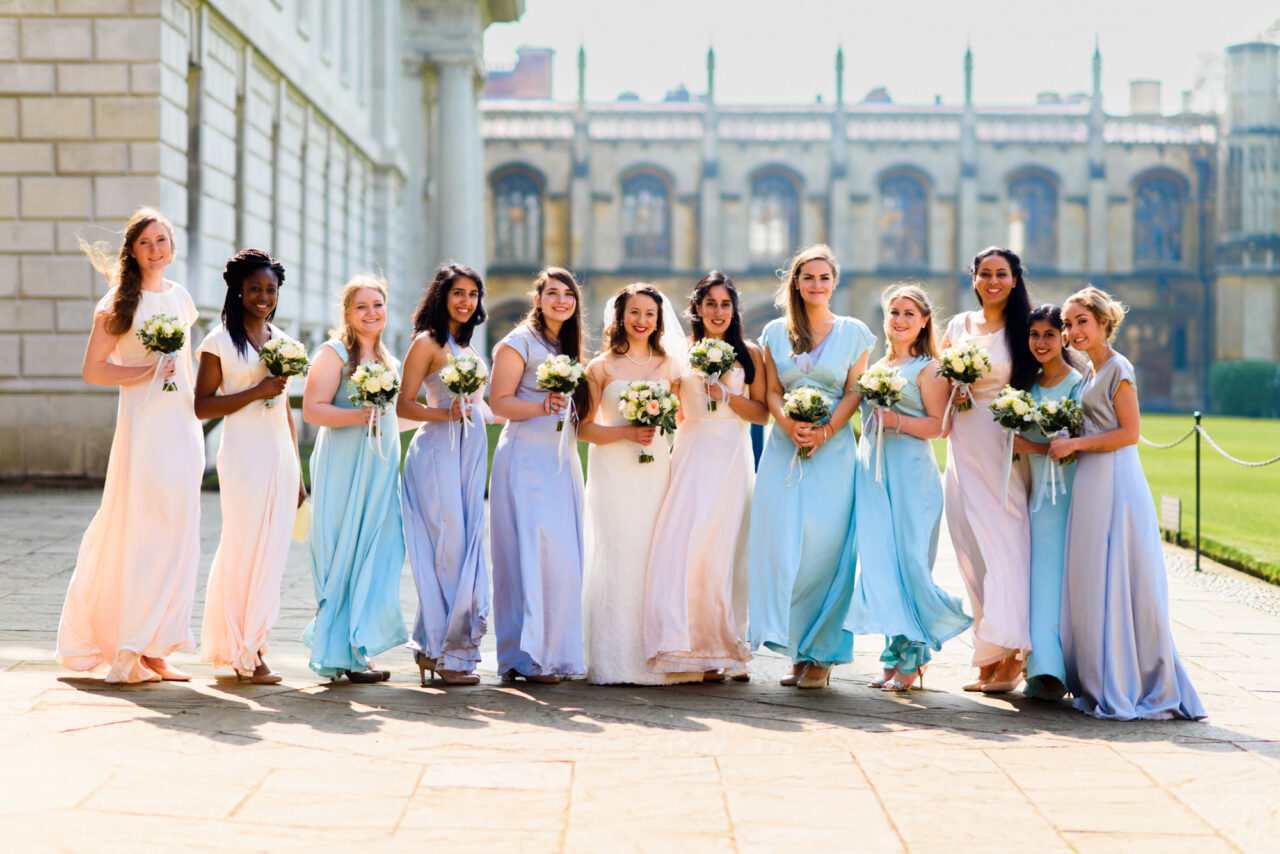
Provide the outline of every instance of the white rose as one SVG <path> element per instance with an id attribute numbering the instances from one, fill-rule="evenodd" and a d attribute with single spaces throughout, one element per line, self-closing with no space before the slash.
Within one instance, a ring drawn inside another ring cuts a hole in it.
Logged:
<path id="1" fill-rule="evenodd" d="M 375 394 L 381 391 L 381 385 L 378 379 L 372 377 L 365 380 L 362 384 L 364 391 L 371 394 Z"/>
<path id="2" fill-rule="evenodd" d="M 381 389 L 385 391 L 389 391 L 394 388 L 396 381 L 395 376 L 389 372 L 384 373 L 379 381 Z"/>
<path id="3" fill-rule="evenodd" d="M 707 359 L 712 362 L 717 362 L 717 363 L 723 359 L 723 351 L 718 347 L 712 347 L 707 352 Z"/>

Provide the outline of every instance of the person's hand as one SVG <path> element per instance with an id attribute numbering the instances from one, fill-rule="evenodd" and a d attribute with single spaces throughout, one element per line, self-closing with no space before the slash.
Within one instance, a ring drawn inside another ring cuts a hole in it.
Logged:
<path id="1" fill-rule="evenodd" d="M 161 380 L 166 381 L 170 380 L 176 375 L 177 369 L 177 362 L 175 354 L 164 354 L 160 358 L 156 365 L 156 370 Z"/>
<path id="2" fill-rule="evenodd" d="M 1049 455 L 1052 460 L 1056 462 L 1069 455 L 1077 452 L 1078 439 L 1067 437 L 1057 437 L 1051 441 L 1049 449 Z"/>
<path id="3" fill-rule="evenodd" d="M 462 418 L 462 398 L 458 397 L 454 397 L 447 413 L 446 421 L 459 422 Z"/>
<path id="4" fill-rule="evenodd" d="M 1020 433 L 1015 435 L 1014 440 L 1013 449 L 1015 453 L 1026 455 L 1045 453 L 1045 446 L 1041 443 L 1034 442 L 1026 438 Z"/>
<path id="5" fill-rule="evenodd" d="M 544 414 L 557 414 L 568 406 L 568 401 L 566 396 L 558 392 L 550 392 L 545 397 L 543 401 L 543 410 Z"/>
<path id="6" fill-rule="evenodd" d="M 633 441 L 643 446 L 649 446 L 653 441 L 657 432 L 657 428 L 649 426 L 630 425 L 629 430 L 630 431 L 629 438 Z"/>
<path id="7" fill-rule="evenodd" d="M 298 493 L 297 506 L 300 508 L 308 496 L 303 479 L 300 477 L 298 487 Z"/>
<path id="8" fill-rule="evenodd" d="M 957 408 L 970 399 L 970 393 L 967 387 L 961 387 L 955 394 L 954 404 Z"/>
<path id="9" fill-rule="evenodd" d="M 265 400 L 276 397 L 283 393 L 288 383 L 288 377 L 284 376 L 274 376 L 268 375 L 257 384 L 254 388 L 257 398 Z"/>
<path id="10" fill-rule="evenodd" d="M 789 432 L 794 443 L 800 448 L 807 448 L 811 449 L 815 447 L 815 428 L 817 425 L 805 422 L 792 422 L 794 426 Z"/>

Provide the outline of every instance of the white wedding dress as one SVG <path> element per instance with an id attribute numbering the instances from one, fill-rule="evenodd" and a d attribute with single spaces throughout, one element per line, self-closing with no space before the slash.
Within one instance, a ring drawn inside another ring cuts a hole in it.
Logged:
<path id="1" fill-rule="evenodd" d="M 667 489 L 670 472 L 669 437 L 658 434 L 647 449 L 654 462 L 638 463 L 641 446 L 628 440 L 589 447 L 585 505 L 584 627 L 586 642 L 587 681 L 596 684 L 635 684 L 652 685 L 701 680 L 702 674 L 663 674 L 648 671 L 643 642 L 644 613 L 648 564 L 654 526 Z M 602 421 L 607 427 L 627 424 L 619 409 L 620 396 L 629 381 L 616 379 L 605 386 L 601 403 Z"/>

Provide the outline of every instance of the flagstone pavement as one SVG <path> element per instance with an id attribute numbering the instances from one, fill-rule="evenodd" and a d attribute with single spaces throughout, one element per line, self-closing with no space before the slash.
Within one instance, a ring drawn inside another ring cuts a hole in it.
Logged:
<path id="1" fill-rule="evenodd" d="M 421 688 L 407 650 L 395 649 L 378 660 L 394 671 L 390 683 L 368 686 L 317 682 L 299 638 L 314 602 L 304 549 L 293 546 L 269 660 L 286 678 L 279 686 L 252 686 L 180 654 L 173 661 L 196 675 L 192 682 L 119 686 L 61 669 L 52 660 L 59 610 L 83 531 L 101 495 L 89 489 L 0 493 L 0 851 L 569 851 L 1132 851 L 1280 851 L 1280 621 L 1274 589 L 1214 566 L 1195 577 L 1183 553 L 1169 549 L 1171 604 L 1178 646 L 1211 716 L 1204 722 L 1100 722 L 1072 710 L 1015 696 L 981 696 L 959 690 L 969 676 L 967 635 L 948 644 L 928 673 L 927 690 L 891 697 L 866 685 L 877 669 L 878 638 L 859 638 L 857 661 L 837 669 L 830 690 L 803 692 L 776 684 L 785 662 L 761 655 L 751 684 L 624 687 L 501 685 L 495 677 L 492 638 L 486 638 L 481 686 Z M 201 592 L 220 528 L 217 495 L 203 501 Z M 961 583 L 944 533 L 937 579 L 957 594 Z M 413 615 L 413 584 L 406 569 L 401 594 L 407 619 Z M 193 613 L 197 639 L 203 593 Z"/>

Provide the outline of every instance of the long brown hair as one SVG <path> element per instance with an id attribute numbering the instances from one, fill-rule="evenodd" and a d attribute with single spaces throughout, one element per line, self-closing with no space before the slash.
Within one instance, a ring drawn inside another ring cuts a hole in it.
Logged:
<path id="1" fill-rule="evenodd" d="M 586 337 L 582 318 L 583 310 L 581 289 L 572 273 L 565 268 L 552 266 L 542 269 L 535 279 L 533 294 L 537 299 L 528 314 L 522 319 L 521 324 L 529 327 L 550 345 L 551 338 L 540 303 L 545 288 L 553 280 L 568 287 L 575 297 L 575 310 L 572 316 L 562 323 L 559 333 L 555 338 L 556 349 L 559 354 L 568 356 L 579 363 L 585 362 Z M 590 403 L 589 385 L 584 381 L 576 388 L 572 396 L 577 413 L 585 413 Z"/>
<path id="2" fill-rule="evenodd" d="M 635 296 L 647 296 L 655 302 L 657 309 L 657 318 L 655 326 L 648 337 L 651 350 L 661 356 L 667 355 L 661 343 L 661 339 L 664 333 L 663 313 L 663 297 L 655 286 L 645 283 L 634 283 L 621 289 L 614 297 L 613 310 L 613 317 L 604 332 L 603 344 L 605 349 L 617 355 L 623 355 L 629 350 L 629 344 L 625 330 L 624 319 L 627 303 Z"/>
<path id="3" fill-rule="evenodd" d="M 882 308 L 884 315 L 884 328 L 886 344 L 886 354 L 889 358 L 896 354 L 890 333 L 889 309 L 893 301 L 899 298 L 906 298 L 912 301 L 924 317 L 925 323 L 915 340 L 910 343 L 908 356 L 917 356 L 926 355 L 936 361 L 939 357 L 936 333 L 933 321 L 933 308 L 927 291 L 920 285 L 909 283 L 901 283 L 888 287 L 882 295 Z"/>
<path id="4" fill-rule="evenodd" d="M 137 307 L 141 299 L 142 274 L 137 261 L 130 250 L 142 231 L 158 221 L 167 231 L 172 251 L 176 254 L 172 222 L 163 214 L 153 207 L 141 207 L 127 221 L 121 246 L 113 259 L 110 245 L 102 242 L 90 244 L 78 235 L 77 242 L 96 270 L 104 275 L 111 287 L 115 288 L 114 298 L 105 318 L 105 331 L 114 336 L 123 335 L 131 329 Z"/>
<path id="5" fill-rule="evenodd" d="M 800 251 L 791 259 L 788 272 L 783 280 L 775 298 L 775 305 L 783 310 L 788 337 L 794 354 L 811 352 L 814 344 L 812 330 L 809 324 L 806 306 L 798 286 L 798 277 L 803 266 L 811 261 L 820 260 L 830 265 L 835 281 L 839 279 L 839 268 L 831 248 L 824 244 L 816 244 Z"/>
<path id="6" fill-rule="evenodd" d="M 388 287 L 385 279 L 373 273 L 362 273 L 355 276 L 345 284 L 339 296 L 339 301 L 341 314 L 338 324 L 330 330 L 331 337 L 339 340 L 348 351 L 347 374 L 352 374 L 359 366 L 359 346 L 354 329 L 350 322 L 349 315 L 356 293 L 362 289 L 373 289 L 381 295 L 385 304 L 388 298 Z M 380 332 L 374 346 L 376 359 L 389 367 L 391 367 L 391 354 L 383 342 Z"/>

